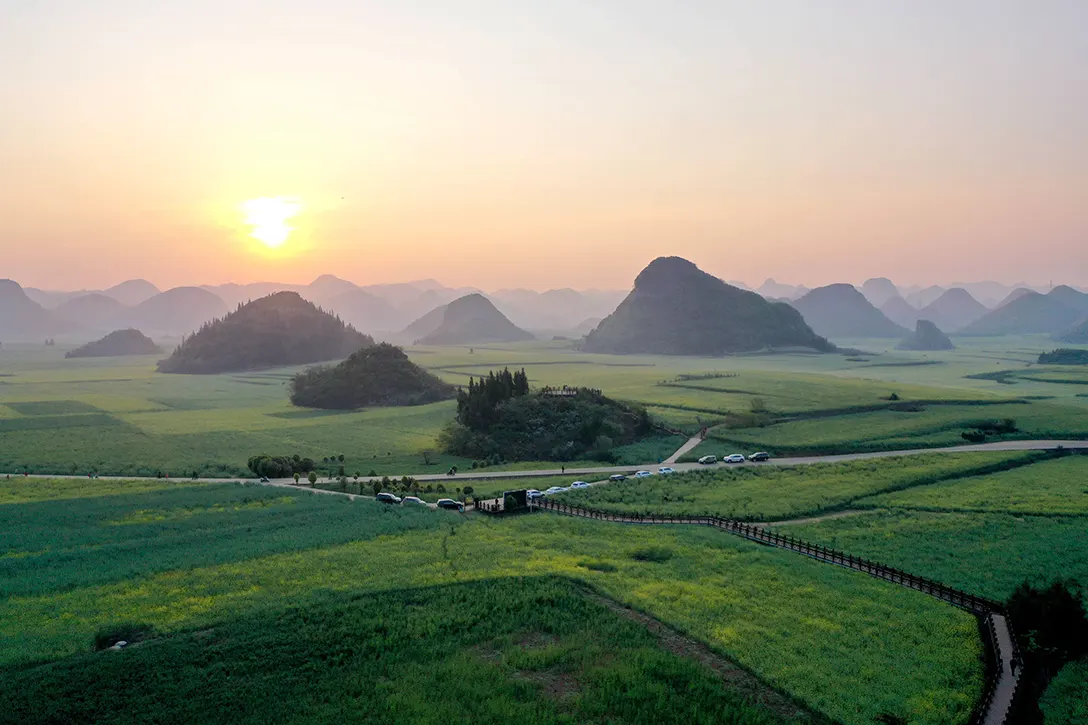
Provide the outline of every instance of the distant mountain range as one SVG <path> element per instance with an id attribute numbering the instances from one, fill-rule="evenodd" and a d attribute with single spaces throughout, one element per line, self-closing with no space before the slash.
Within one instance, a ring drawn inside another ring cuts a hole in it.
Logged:
<path id="1" fill-rule="evenodd" d="M 1020 334 L 1061 334 L 1072 328 L 1088 316 L 1088 295 L 1065 286 L 1055 288 L 1046 294 L 1031 292 L 1020 294 L 960 330 L 958 334 L 985 336 Z"/>
<path id="2" fill-rule="evenodd" d="M 479 344 L 525 341 L 535 339 L 532 334 L 518 327 L 499 311 L 491 301 L 481 294 L 473 293 L 457 299 L 444 306 L 439 324 L 415 342 L 422 345 Z"/>

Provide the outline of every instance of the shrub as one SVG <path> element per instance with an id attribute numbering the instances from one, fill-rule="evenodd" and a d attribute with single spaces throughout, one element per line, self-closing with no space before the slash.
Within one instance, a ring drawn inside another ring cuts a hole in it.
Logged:
<path id="1" fill-rule="evenodd" d="M 670 549 L 665 547 L 643 547 L 632 551 L 629 556 L 636 561 L 659 563 L 665 562 L 672 558 L 674 552 Z"/>
<path id="2" fill-rule="evenodd" d="M 96 632 L 93 639 L 93 650 L 98 651 L 105 650 L 122 641 L 129 643 L 138 642 L 150 638 L 154 632 L 154 628 L 149 624 L 130 622 L 101 626 Z"/>

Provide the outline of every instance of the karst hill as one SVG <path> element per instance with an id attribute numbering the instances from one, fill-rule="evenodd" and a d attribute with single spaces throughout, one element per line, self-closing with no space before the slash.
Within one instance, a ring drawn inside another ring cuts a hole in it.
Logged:
<path id="1" fill-rule="evenodd" d="M 159 372 L 204 374 L 240 371 L 303 364 L 341 359 L 360 348 L 372 345 L 373 339 L 305 300 L 296 292 L 279 292 L 243 305 L 224 317 L 205 324 L 198 332 L 186 338 L 170 357 L 159 363 Z"/>
<path id="2" fill-rule="evenodd" d="M 700 270 L 695 264 L 678 257 L 663 257 L 654 260 L 636 278 L 633 289 L 616 310 L 587 335 L 581 347 L 588 352 L 627 354 L 717 355 L 782 348 L 807 348 L 819 351 L 832 351 L 834 347 L 810 328 L 798 312 L 787 304 L 768 301 L 756 293 L 742 290 Z"/>

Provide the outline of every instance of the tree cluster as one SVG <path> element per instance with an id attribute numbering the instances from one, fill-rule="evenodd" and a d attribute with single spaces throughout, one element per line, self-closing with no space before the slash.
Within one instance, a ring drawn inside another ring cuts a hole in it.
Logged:
<path id="1" fill-rule="evenodd" d="M 401 349 L 386 342 L 359 350 L 336 366 L 318 366 L 295 375 L 290 384 L 290 398 L 293 405 L 324 409 L 354 409 L 370 406 L 388 406 L 421 405 L 451 398 L 455 388 L 411 362 Z"/>
<path id="2" fill-rule="evenodd" d="M 464 426 L 477 430 L 485 429 L 495 421 L 500 405 L 513 398 L 529 394 L 529 382 L 524 369 L 513 373 L 505 368 L 500 373 L 490 371 L 486 377 L 481 377 L 478 383 L 474 378 L 470 378 L 468 388 L 459 390 L 457 397 L 457 421 Z"/>
<path id="3" fill-rule="evenodd" d="M 1088 350 L 1082 349 L 1060 348 L 1049 352 L 1040 354 L 1038 361 L 1041 364 L 1074 365 L 1088 365 Z"/>
<path id="4" fill-rule="evenodd" d="M 606 461 L 614 460 L 613 448 L 635 442 L 653 431 L 653 423 L 645 409 L 612 400 L 598 390 L 587 388 L 567 388 L 568 394 L 558 395 L 529 391 L 528 380 L 523 371 L 515 373 L 505 370 L 477 380 L 470 380 L 469 389 L 459 392 L 457 417 L 442 433 L 440 441 L 446 451 L 461 456 L 487 460 L 549 460 L 564 461 L 585 458 Z"/>
<path id="5" fill-rule="evenodd" d="M 304 458 L 295 454 L 289 457 L 285 456 L 258 455 L 248 458 L 248 468 L 257 475 L 269 478 L 287 478 L 292 477 L 296 474 L 303 475 L 315 470 L 315 462 L 310 458 Z"/>

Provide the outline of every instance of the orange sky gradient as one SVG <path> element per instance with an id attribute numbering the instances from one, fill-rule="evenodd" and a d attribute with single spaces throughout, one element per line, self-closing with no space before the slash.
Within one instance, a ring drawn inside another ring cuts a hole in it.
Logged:
<path id="1" fill-rule="evenodd" d="M 758 284 L 768 277 L 809 286 L 885 275 L 902 284 L 979 280 L 1088 283 L 1088 95 L 1081 90 L 1088 61 L 1088 2 L 955 1 L 926 9 L 914 2 L 625 2 L 520 4 L 475 2 L 164 2 L 48 0 L 5 9 L 0 29 L 0 67 L 17 70 L 0 84 L 0 276 L 49 289 L 101 288 L 139 276 L 160 286 L 262 281 L 306 282 L 326 272 L 366 285 L 433 277 L 450 286 L 625 288 L 652 257 L 680 254 L 720 277 Z M 294 197 L 303 205 L 287 241 L 274 251 L 250 237 L 239 205 L 257 197 Z"/>

